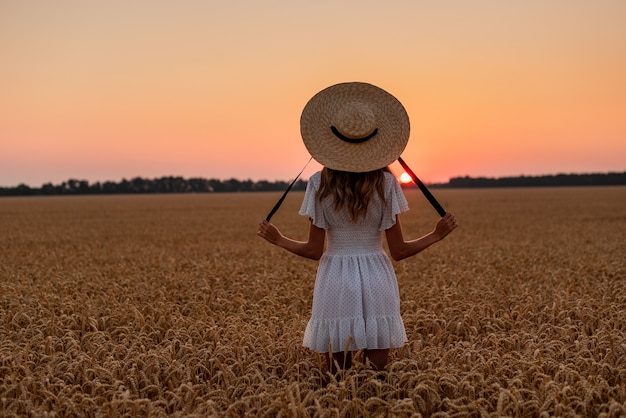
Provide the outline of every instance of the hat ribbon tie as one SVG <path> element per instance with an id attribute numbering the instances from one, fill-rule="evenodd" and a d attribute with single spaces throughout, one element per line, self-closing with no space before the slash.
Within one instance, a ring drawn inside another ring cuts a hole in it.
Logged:
<path id="1" fill-rule="evenodd" d="M 283 202 L 287 194 L 303 172 L 313 158 L 312 155 L 300 172 L 294 179 L 287 188 L 281 197 L 275 205 L 267 216 L 265 220 L 269 222 L 271 218 L 279 208 Z"/>
<path id="2" fill-rule="evenodd" d="M 408 166 L 401 157 L 398 157 L 398 161 L 407 173 L 422 192 L 441 217 L 443 217 L 446 213 L 445 209 L 441 206 L 434 196 L 433 196 L 425 185 Z"/>

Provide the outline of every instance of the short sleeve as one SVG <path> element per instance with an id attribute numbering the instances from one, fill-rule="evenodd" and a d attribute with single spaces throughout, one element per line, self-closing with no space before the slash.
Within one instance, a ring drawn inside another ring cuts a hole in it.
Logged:
<path id="1" fill-rule="evenodd" d="M 392 227 L 396 221 L 396 216 L 402 212 L 410 210 L 409 209 L 408 203 L 400 185 L 395 177 L 391 173 L 387 172 L 385 174 L 386 179 L 385 190 L 385 203 L 384 201 L 381 223 L 379 230 L 384 231 Z"/>
<path id="2" fill-rule="evenodd" d="M 320 182 L 320 172 L 318 171 L 311 176 L 308 181 L 303 201 L 299 213 L 301 215 L 306 216 L 311 219 L 314 225 L 320 228 L 327 229 L 329 226 L 324 215 L 322 205 L 316 197 Z"/>

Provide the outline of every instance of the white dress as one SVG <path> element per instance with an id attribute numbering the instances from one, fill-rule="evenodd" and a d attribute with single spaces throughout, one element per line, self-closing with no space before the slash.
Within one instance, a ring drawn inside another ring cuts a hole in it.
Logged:
<path id="1" fill-rule="evenodd" d="M 381 200 L 378 193 L 374 193 L 372 202 L 366 216 L 354 222 L 345 208 L 339 211 L 333 210 L 333 196 L 328 196 L 320 203 L 315 196 L 320 184 L 320 172 L 316 172 L 309 180 L 302 205 L 299 213 L 310 218 L 315 225 L 326 230 L 327 236 L 326 250 L 319 263 L 313 296 L 312 315 L 304 332 L 303 345 L 318 352 L 340 352 L 346 350 L 399 348 L 408 340 L 400 313 L 400 301 L 397 280 L 393 267 L 382 245 L 384 231 L 395 224 L 396 215 L 408 209 L 407 201 L 396 179 L 391 173 L 385 172 L 385 202 Z"/>

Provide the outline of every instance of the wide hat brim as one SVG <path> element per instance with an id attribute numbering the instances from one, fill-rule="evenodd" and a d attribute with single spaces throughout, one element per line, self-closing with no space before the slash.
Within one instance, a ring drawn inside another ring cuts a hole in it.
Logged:
<path id="1" fill-rule="evenodd" d="M 324 89 L 312 97 L 303 109 L 300 122 L 302 139 L 311 156 L 322 165 L 331 169 L 352 172 L 367 172 L 386 167 L 398 159 L 406 146 L 410 135 L 410 125 L 408 116 L 404 107 L 393 95 L 374 85 L 360 82 L 349 82 L 334 85 Z M 347 131 L 361 133 L 364 138 L 341 134 L 342 127 Z"/>

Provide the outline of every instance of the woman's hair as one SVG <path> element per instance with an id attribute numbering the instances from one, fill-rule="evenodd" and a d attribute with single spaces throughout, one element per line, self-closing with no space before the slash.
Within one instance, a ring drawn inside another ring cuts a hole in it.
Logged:
<path id="1" fill-rule="evenodd" d="M 334 207 L 336 211 L 346 207 L 353 221 L 357 221 L 359 217 L 365 216 L 370 205 L 373 194 L 377 192 L 380 197 L 384 200 L 385 178 L 384 173 L 390 170 L 386 167 L 373 171 L 361 173 L 356 173 L 334 170 L 324 167 L 321 173 L 321 177 L 320 186 L 316 196 L 320 201 L 326 197 L 332 195 L 334 199 Z"/>

